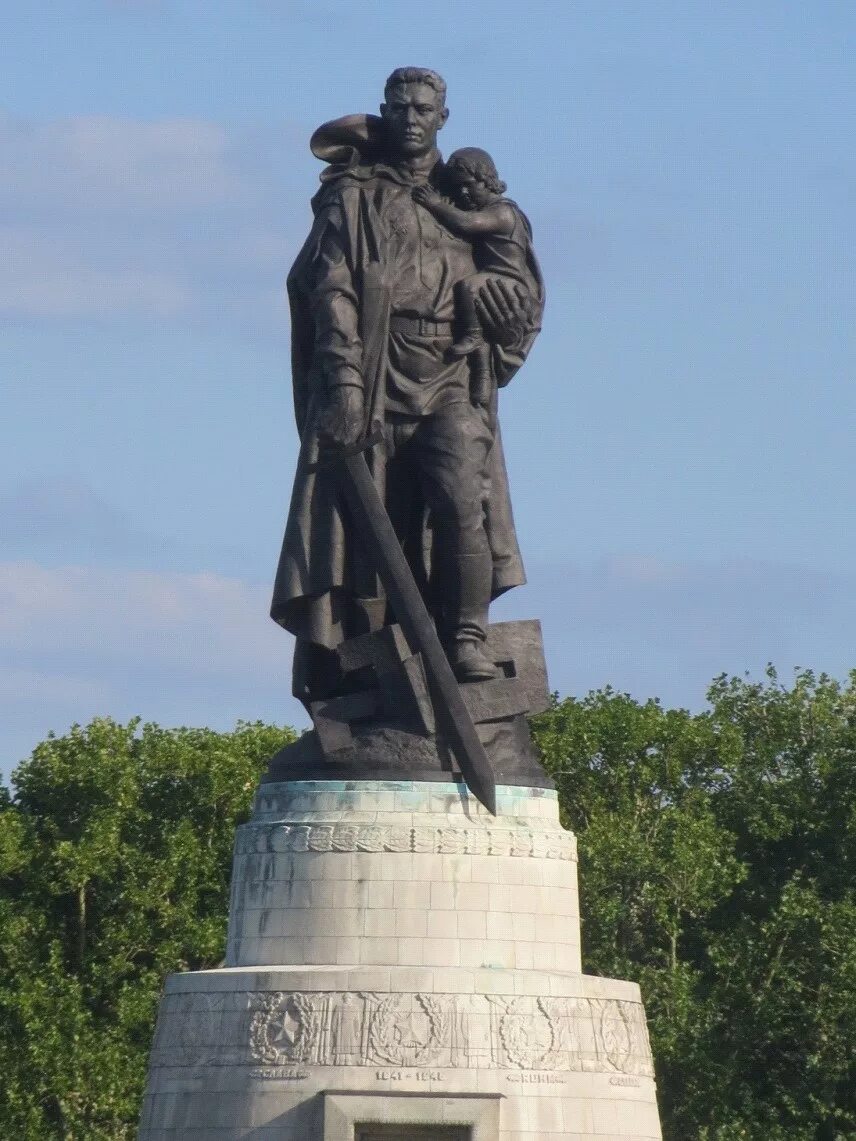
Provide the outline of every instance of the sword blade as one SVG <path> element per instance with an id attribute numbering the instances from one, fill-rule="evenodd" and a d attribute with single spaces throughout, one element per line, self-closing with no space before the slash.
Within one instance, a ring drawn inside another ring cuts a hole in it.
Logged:
<path id="1" fill-rule="evenodd" d="M 475 726 L 463 700 L 459 686 L 439 639 L 436 630 L 366 462 L 364 450 L 355 453 L 342 455 L 338 467 L 341 485 L 358 529 L 360 539 L 367 548 L 388 596 L 396 617 L 413 651 L 421 653 L 435 705 L 435 711 L 455 754 L 467 786 L 492 815 L 496 815 L 496 794 L 494 773 Z"/>

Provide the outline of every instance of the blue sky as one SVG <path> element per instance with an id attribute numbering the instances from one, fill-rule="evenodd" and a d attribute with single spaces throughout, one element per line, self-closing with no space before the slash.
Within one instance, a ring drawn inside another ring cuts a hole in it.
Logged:
<path id="1" fill-rule="evenodd" d="M 542 617 L 553 686 L 567 694 L 605 685 L 699 709 L 714 674 L 807 666 L 842 676 L 855 664 L 856 529 L 854 525 L 854 277 L 856 7 L 842 2 L 556 2 L 401 5 L 333 0 L 55 1 L 6 14 L 0 93 L 0 330 L 4 412 L 0 429 L 0 771 L 7 771 L 46 734 L 99 714 L 228 728 L 238 718 L 306 723 L 290 695 L 290 641 L 266 616 L 297 446 L 291 416 L 284 276 L 306 230 L 319 165 L 308 152 L 308 134 L 325 118 L 378 106 L 384 75 L 402 63 L 431 65 L 447 77 L 451 112 L 442 145 L 484 145 L 533 223 L 549 291 L 544 331 L 527 365 L 504 395 L 502 412 L 516 514 L 530 582 L 496 606 L 496 617 Z"/>

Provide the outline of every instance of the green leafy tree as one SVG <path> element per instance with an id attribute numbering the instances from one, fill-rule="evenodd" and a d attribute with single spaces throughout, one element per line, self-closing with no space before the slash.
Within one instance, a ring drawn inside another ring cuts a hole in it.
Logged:
<path id="1" fill-rule="evenodd" d="M 672 1140 L 835 1141 L 856 1136 L 856 841 L 856 673 L 846 685 L 803 671 L 789 689 L 771 671 L 763 684 L 719 678 L 709 692 L 710 711 L 695 716 L 605 690 L 578 701 L 569 698 L 535 721 L 535 733 L 546 764 L 556 779 L 565 821 L 579 840 L 585 970 L 639 980 L 645 997 L 657 1069 L 665 1135 Z"/>
<path id="2" fill-rule="evenodd" d="M 248 815 L 252 794 L 269 757 L 295 736 L 292 731 L 257 724 L 240 726 L 231 735 L 193 729 L 170 730 L 100 719 L 65 736 L 46 740 L 13 775 L 14 800 L 3 790 L 0 805 L 0 1136 L 38 1141 L 51 1137 L 89 1140 L 133 1137 L 159 994 L 166 973 L 215 967 L 223 955 L 228 887 L 235 826 Z"/>
<path id="3" fill-rule="evenodd" d="M 643 988 L 654 1047 L 666 1137 L 671 1141 L 843 1141 L 856 1136 L 856 731 L 856 673 L 844 684 L 803 671 L 788 688 L 771 672 L 761 684 L 720 677 L 709 692 L 710 710 L 696 715 L 607 691 L 565 701 L 535 720 L 535 737 L 559 789 L 563 819 L 579 839 L 585 968 L 593 973 L 638 980 Z M 214 967 L 222 959 L 233 836 L 268 758 L 294 735 L 291 730 L 244 724 L 231 734 L 99 721 L 44 742 L 13 776 L 13 794 L 0 789 L 0 1136 L 23 1140 L 133 1138 L 162 978 L 172 971 Z"/>

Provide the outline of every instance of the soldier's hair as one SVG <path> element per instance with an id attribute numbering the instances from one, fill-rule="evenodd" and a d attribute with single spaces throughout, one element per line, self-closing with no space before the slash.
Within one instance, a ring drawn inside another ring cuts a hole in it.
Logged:
<path id="1" fill-rule="evenodd" d="M 450 155 L 446 165 L 447 172 L 453 175 L 456 170 L 462 171 L 485 184 L 491 192 L 502 195 L 507 188 L 506 183 L 500 179 L 494 162 L 490 154 L 481 148 L 473 147 L 466 147 L 455 151 Z"/>
<path id="2" fill-rule="evenodd" d="M 445 104 L 446 92 L 446 83 L 438 73 L 429 69 L 414 67 L 402 67 L 394 70 L 387 78 L 384 89 L 384 98 L 387 99 L 392 89 L 405 84 L 421 83 L 429 86 L 440 95 L 441 101 Z"/>

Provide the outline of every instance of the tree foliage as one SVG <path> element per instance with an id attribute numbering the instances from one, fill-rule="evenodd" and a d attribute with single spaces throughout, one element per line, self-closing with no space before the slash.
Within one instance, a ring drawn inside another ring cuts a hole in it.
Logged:
<path id="1" fill-rule="evenodd" d="M 696 715 L 606 691 L 560 702 L 534 722 L 536 740 L 559 789 L 563 818 L 579 839 L 585 970 L 640 981 L 648 1013 L 668 1141 L 839 1141 L 856 1136 L 856 743 L 856 673 L 845 685 L 804 671 L 787 687 L 771 671 L 763 683 L 720 677 L 709 691 L 709 710 Z M 162 978 L 171 971 L 215 967 L 222 956 L 234 827 L 244 818 L 264 764 L 294 733 L 262 725 L 241 725 L 232 735 L 103 720 L 42 743 L 13 776 L 12 791 L 0 790 L 0 1134 L 35 1141 L 58 1138 L 92 1141 L 133 1137 Z"/>
<path id="2" fill-rule="evenodd" d="M 170 730 L 100 719 L 63 737 L 45 740 L 13 776 L 14 799 L 0 790 L 0 1073 L 0 1136 L 30 1141 L 60 1138 L 90 1141 L 133 1137 L 145 1076 L 147 1055 L 163 979 L 170 971 L 216 967 L 223 952 L 234 829 L 248 814 L 252 794 L 269 756 L 294 736 L 293 731 L 258 725 L 241 725 L 230 735 L 195 729 Z"/>
<path id="3" fill-rule="evenodd" d="M 771 669 L 763 684 L 719 677 L 709 692 L 710 711 L 695 716 L 607 691 L 563 701 L 536 722 L 536 735 L 547 765 L 557 781 L 565 822 L 579 837 L 585 970 L 640 981 L 648 1012 L 666 1137 L 707 1141 L 835 1141 L 856 1136 L 856 748 L 856 673 L 846 685 L 802 671 L 787 689 Z"/>

